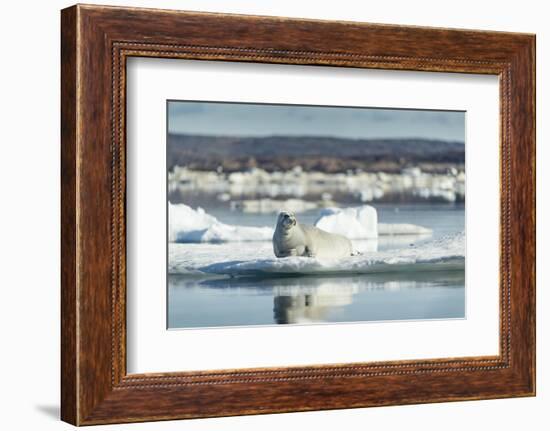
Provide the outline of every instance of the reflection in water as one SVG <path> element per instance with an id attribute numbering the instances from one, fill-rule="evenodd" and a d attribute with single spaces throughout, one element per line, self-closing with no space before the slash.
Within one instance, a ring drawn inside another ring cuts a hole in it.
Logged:
<path id="1" fill-rule="evenodd" d="M 254 277 L 238 278 L 195 278 L 187 276 L 169 275 L 169 328 L 216 326 L 311 323 L 443 318 L 464 318 L 464 271 L 459 271 L 398 274 L 374 274 L 343 277 L 332 276 L 324 277 L 313 276 L 258 278 Z"/>
<path id="2" fill-rule="evenodd" d="M 331 307 L 336 307 L 351 304 L 352 298 L 352 294 L 344 294 L 340 295 L 330 294 L 326 295 L 321 292 L 292 296 L 274 296 L 274 319 L 276 323 L 281 324 L 296 323 L 321 322 L 325 320 L 324 318 Z"/>

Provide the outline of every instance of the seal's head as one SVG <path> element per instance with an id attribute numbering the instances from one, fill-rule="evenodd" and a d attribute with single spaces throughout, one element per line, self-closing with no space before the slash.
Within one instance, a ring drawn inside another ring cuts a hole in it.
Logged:
<path id="1" fill-rule="evenodd" d="M 285 211 L 281 211 L 278 216 L 277 223 L 277 225 L 286 230 L 287 230 L 293 227 L 297 224 L 297 221 L 295 215 L 291 213 Z"/>

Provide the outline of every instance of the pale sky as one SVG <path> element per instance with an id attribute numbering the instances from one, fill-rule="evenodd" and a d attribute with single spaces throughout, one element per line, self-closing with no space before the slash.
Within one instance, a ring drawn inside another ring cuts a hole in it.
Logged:
<path id="1" fill-rule="evenodd" d="M 170 133 L 209 135 L 251 136 L 285 135 L 298 136 L 326 136 L 359 139 L 364 138 L 418 138 L 465 142 L 465 111 L 440 111 L 334 107 L 293 105 L 245 104 L 237 103 L 168 101 L 168 125 Z"/>

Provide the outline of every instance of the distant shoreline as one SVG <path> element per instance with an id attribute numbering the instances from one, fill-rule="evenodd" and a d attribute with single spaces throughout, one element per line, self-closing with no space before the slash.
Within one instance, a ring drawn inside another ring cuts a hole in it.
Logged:
<path id="1" fill-rule="evenodd" d="M 225 172 L 241 172 L 253 168 L 260 168 L 268 172 L 287 171 L 298 165 L 306 172 L 315 171 L 327 173 L 341 173 L 356 170 L 396 173 L 407 167 L 416 166 L 429 173 L 443 173 L 453 168 L 464 171 L 465 147 L 464 142 L 420 139 L 415 138 L 403 139 L 352 139 L 328 137 L 302 136 L 285 136 L 245 137 L 167 134 L 167 168 L 170 172 L 176 166 L 185 166 L 196 171 L 215 171 L 221 169 Z"/>

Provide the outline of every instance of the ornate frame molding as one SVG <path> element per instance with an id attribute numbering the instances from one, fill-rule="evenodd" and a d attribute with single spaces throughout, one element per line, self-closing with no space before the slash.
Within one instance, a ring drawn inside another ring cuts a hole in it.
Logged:
<path id="1" fill-rule="evenodd" d="M 534 145 L 534 35 L 345 23 L 78 5 L 62 11 L 62 419 L 74 424 L 89 424 L 382 405 L 533 395 L 535 370 L 534 283 L 535 228 Z M 336 66 L 349 67 L 494 74 L 500 76 L 501 122 L 501 208 L 500 355 L 493 357 L 444 358 L 435 360 L 340 364 L 320 366 L 126 375 L 126 271 L 125 260 L 126 138 L 126 59 L 131 56 Z M 309 34 L 321 35 L 316 42 L 306 40 Z M 207 25 L 222 29 L 210 32 L 202 30 Z M 332 43 L 329 34 L 337 34 L 341 37 Z M 298 395 L 304 391 L 311 395 L 305 400 Z M 257 28 L 271 29 L 255 36 Z M 250 398 L 252 391 L 263 396 Z M 518 211 L 530 217 L 520 217 Z"/>

